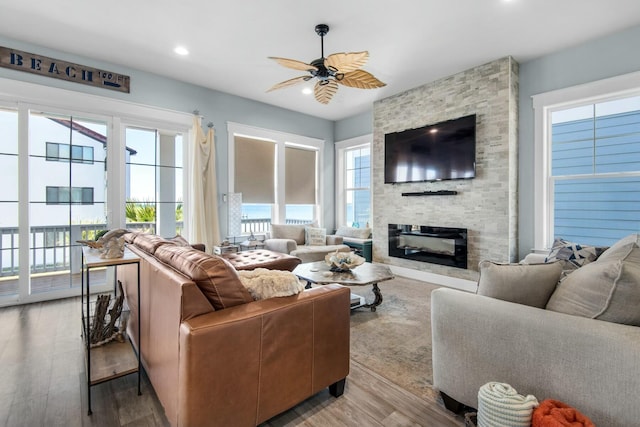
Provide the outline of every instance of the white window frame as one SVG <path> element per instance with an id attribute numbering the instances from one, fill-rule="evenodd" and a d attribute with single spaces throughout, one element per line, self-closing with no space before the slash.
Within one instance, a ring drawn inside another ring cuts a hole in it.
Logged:
<path id="1" fill-rule="evenodd" d="M 351 225 L 346 223 L 346 187 L 345 183 L 346 179 L 346 173 L 345 154 L 347 151 L 355 148 L 368 146 L 372 150 L 373 134 L 368 134 L 341 141 L 335 143 L 335 159 L 336 166 L 335 170 L 336 190 L 337 188 L 335 201 L 336 211 L 336 228 L 345 225 Z M 371 203 L 373 202 L 373 197 L 370 197 Z M 370 206 L 370 212 L 372 212 L 372 206 Z M 372 164 L 370 170 L 372 173 Z M 369 190 L 372 191 L 371 185 Z"/>
<path id="2" fill-rule="evenodd" d="M 227 121 L 228 149 L 228 193 L 234 193 L 235 175 L 235 136 L 263 139 L 275 142 L 277 155 L 276 164 L 276 200 L 272 210 L 272 223 L 284 223 L 286 218 L 285 185 L 286 176 L 285 147 L 289 146 L 312 149 L 317 151 L 316 164 L 316 206 L 314 210 L 314 219 L 321 227 L 323 223 L 322 215 L 323 199 L 323 161 L 324 140 L 262 128 Z"/>
<path id="3" fill-rule="evenodd" d="M 110 207 L 107 213 L 108 228 L 124 228 L 126 219 L 124 210 L 125 200 L 125 145 L 124 133 L 126 126 L 134 125 L 181 133 L 185 141 L 189 141 L 193 119 L 193 115 L 106 97 L 4 78 L 0 77 L 0 105 L 18 111 L 19 177 L 19 197 L 18 216 L 20 224 L 28 224 L 29 214 L 28 185 L 29 185 L 28 138 L 29 133 L 28 120 L 30 110 L 47 111 L 101 120 L 107 123 L 107 136 L 109 140 L 107 147 L 107 157 L 113 166 L 108 169 L 107 174 L 108 183 L 107 198 Z M 18 252 L 20 261 L 18 294 L 0 298 L 0 307 L 20 303 L 28 303 L 80 295 L 80 288 L 73 288 L 34 294 L 29 294 L 30 267 L 29 256 L 30 245 L 20 245 Z M 189 144 L 183 143 L 183 178 L 184 216 L 185 220 L 184 234 L 188 233 L 189 203 L 187 190 L 190 174 L 189 164 L 190 154 Z M 20 227 L 19 242 L 30 242 L 30 230 L 26 227 Z M 112 289 L 112 285 L 108 284 L 91 290 L 98 292 Z"/>
<path id="4" fill-rule="evenodd" d="M 544 93 L 532 96 L 534 116 L 534 251 L 548 251 L 553 241 L 553 208 L 554 204 L 550 166 L 551 162 L 551 114 L 556 111 L 584 105 L 597 103 L 620 98 L 640 95 L 640 71 L 628 74 L 614 77 Z"/>

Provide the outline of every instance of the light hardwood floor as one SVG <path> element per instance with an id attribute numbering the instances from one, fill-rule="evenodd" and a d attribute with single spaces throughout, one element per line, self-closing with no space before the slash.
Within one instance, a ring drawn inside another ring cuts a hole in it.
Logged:
<path id="1" fill-rule="evenodd" d="M 92 387 L 92 416 L 87 416 L 87 396 L 83 345 L 80 336 L 80 298 L 61 300 L 0 309 L 0 426 L 62 426 L 66 427 L 85 426 L 115 427 L 168 426 L 163 410 L 147 379 L 143 374 L 142 395 L 137 395 L 136 375 L 131 375 Z M 383 378 L 357 362 L 352 362 L 344 395 L 336 400 L 325 390 L 265 423 L 263 427 L 290 426 L 356 426 L 360 427 L 371 426 L 464 426 L 463 418 L 452 415 L 437 403 L 423 400 Z"/>

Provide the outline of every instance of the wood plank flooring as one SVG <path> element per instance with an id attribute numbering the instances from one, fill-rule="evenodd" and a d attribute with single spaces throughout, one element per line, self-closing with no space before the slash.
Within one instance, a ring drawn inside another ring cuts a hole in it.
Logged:
<path id="1" fill-rule="evenodd" d="M 46 426 L 83 427 L 87 426 L 116 427 L 168 426 L 163 410 L 147 378 L 143 375 L 142 396 L 137 395 L 137 375 L 131 375 L 91 387 L 93 415 L 87 416 L 87 395 L 83 344 L 80 335 L 80 298 L 66 299 L 0 309 L 0 426 Z M 336 400 L 325 390 L 310 398 L 288 411 L 264 423 L 263 427 L 297 426 L 318 427 L 332 426 L 377 427 L 409 426 L 458 427 L 464 426 L 463 419 L 448 412 L 440 404 L 419 398 L 359 364 L 353 360 L 344 395 Z"/>

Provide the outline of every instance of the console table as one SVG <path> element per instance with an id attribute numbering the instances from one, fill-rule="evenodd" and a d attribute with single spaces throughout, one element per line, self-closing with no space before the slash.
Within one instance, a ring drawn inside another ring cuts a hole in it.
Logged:
<path id="1" fill-rule="evenodd" d="M 87 394 L 88 398 L 88 415 L 92 415 L 91 404 L 91 386 L 137 372 L 138 390 L 138 395 L 141 395 L 140 382 L 141 369 L 139 352 L 135 352 L 130 340 L 126 337 L 125 342 L 112 341 L 98 347 L 91 348 L 90 330 L 92 317 L 90 309 L 93 304 L 90 300 L 90 270 L 97 268 L 114 267 L 114 296 L 116 292 L 117 268 L 122 265 L 135 264 L 137 268 L 137 324 L 140 325 L 140 258 L 125 247 L 124 257 L 120 258 L 102 259 L 98 251 L 89 247 L 82 246 L 82 292 L 81 296 L 82 304 L 82 332 L 86 347 Z M 138 344 L 140 347 L 140 337 L 138 332 Z"/>

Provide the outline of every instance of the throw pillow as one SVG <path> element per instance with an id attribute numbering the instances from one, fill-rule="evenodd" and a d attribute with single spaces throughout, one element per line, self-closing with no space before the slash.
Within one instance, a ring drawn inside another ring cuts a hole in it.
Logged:
<path id="1" fill-rule="evenodd" d="M 305 244 L 311 246 L 326 246 L 326 229 L 322 228 L 306 227 L 305 230 Z"/>
<path id="2" fill-rule="evenodd" d="M 500 264 L 488 261 L 483 261 L 479 264 L 480 272 L 477 294 L 507 301 L 539 308 L 544 308 L 553 292 L 560 278 L 562 271 L 562 264 L 558 262 L 539 264 Z"/>
<path id="3" fill-rule="evenodd" d="M 611 259 L 599 260 L 575 271 L 562 280 L 551 297 L 546 307 L 549 310 L 617 323 L 640 326 L 640 263 L 631 260 L 633 250 L 621 259 Z"/>
<path id="4" fill-rule="evenodd" d="M 241 282 L 248 290 L 254 300 L 258 300 L 275 297 L 281 297 L 295 295 L 304 290 L 304 286 L 299 280 L 297 276 L 292 273 L 287 271 L 271 270 L 263 268 L 246 271 L 239 271 L 238 274 Z"/>
<path id="5" fill-rule="evenodd" d="M 621 239 L 602 253 L 598 259 L 603 261 L 615 259 L 628 259 L 628 260 L 636 263 L 640 263 L 640 234 L 632 234 Z"/>
<path id="6" fill-rule="evenodd" d="M 565 265 L 565 270 L 572 270 L 583 266 L 596 260 L 603 251 L 603 248 L 579 244 L 567 241 L 563 239 L 557 238 L 554 241 L 551 251 L 545 260 L 545 262 L 563 261 Z"/>

